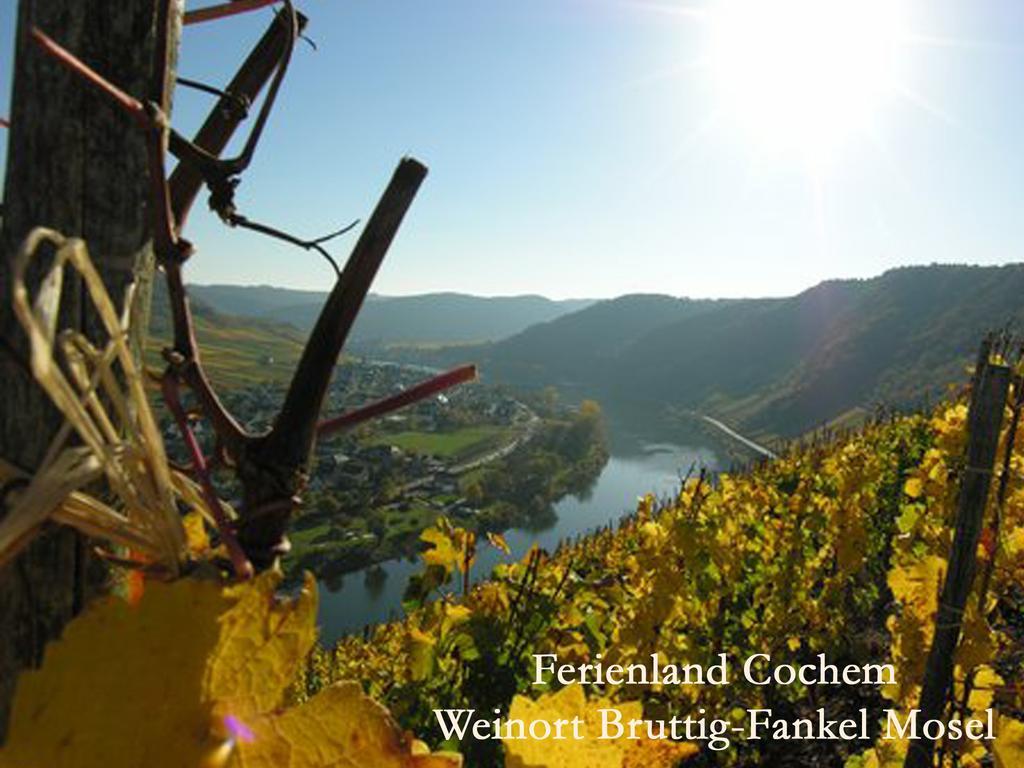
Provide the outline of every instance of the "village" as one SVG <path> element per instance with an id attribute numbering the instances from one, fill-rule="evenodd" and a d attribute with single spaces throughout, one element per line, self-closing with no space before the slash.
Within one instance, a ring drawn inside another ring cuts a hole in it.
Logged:
<path id="1" fill-rule="evenodd" d="M 303 515 L 295 522 L 291 538 L 293 549 L 284 566 L 292 574 L 308 568 L 320 573 L 342 572 L 415 551 L 419 533 L 441 515 L 472 528 L 493 528 L 510 515 L 507 507 L 486 506 L 476 481 L 482 468 L 507 456 L 532 439 L 542 422 L 531 408 L 501 388 L 472 382 L 366 425 L 318 442 Z M 407 389 L 435 372 L 421 367 L 351 358 L 338 367 L 331 385 L 325 417 L 343 413 Z M 267 383 L 224 391 L 224 404 L 251 433 L 268 429 L 285 393 L 282 387 Z M 184 459 L 174 424 L 163 419 L 163 434 L 174 459 Z M 228 499 L 237 491 L 226 472 L 216 477 Z M 201 442 L 211 443 L 208 425 L 198 421 L 192 426 Z"/>

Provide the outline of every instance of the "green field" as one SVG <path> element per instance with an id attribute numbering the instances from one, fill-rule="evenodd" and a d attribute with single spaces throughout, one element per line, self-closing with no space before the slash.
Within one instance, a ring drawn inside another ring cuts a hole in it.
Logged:
<path id="1" fill-rule="evenodd" d="M 413 505 L 407 511 L 395 510 L 389 510 L 384 514 L 387 527 L 386 539 L 408 537 L 417 537 L 426 528 L 432 526 L 441 513 L 427 506 Z"/>
<path id="2" fill-rule="evenodd" d="M 373 438 L 371 443 L 394 445 L 408 452 L 435 456 L 441 458 L 463 458 L 497 445 L 507 436 L 509 430 L 504 427 L 489 425 L 468 427 L 450 432 L 418 432 L 410 431 L 380 435 Z"/>
<path id="3" fill-rule="evenodd" d="M 288 536 L 294 548 L 303 550 L 308 549 L 315 545 L 318 539 L 326 534 L 330 531 L 330 525 L 329 521 L 324 521 L 307 528 L 294 528 L 290 530 Z"/>

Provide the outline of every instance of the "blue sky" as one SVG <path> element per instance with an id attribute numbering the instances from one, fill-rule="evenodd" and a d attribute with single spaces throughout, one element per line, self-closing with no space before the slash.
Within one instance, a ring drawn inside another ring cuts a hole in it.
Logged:
<path id="1" fill-rule="evenodd" d="M 410 153 L 432 169 L 374 287 L 379 293 L 400 294 L 452 290 L 488 295 L 609 296 L 639 291 L 699 297 L 789 295 L 831 277 L 870 277 L 897 265 L 947 262 L 992 264 L 1019 261 L 1024 225 L 1024 110 L 1024 3 L 1007 0 L 907 2 L 897 86 L 870 111 L 870 131 L 848 136 L 814 168 L 794 147 L 766 149 L 752 138 L 758 127 L 722 115 L 720 85 L 704 65 L 711 38 L 709 16 L 717 1 L 520 0 L 516 2 L 359 0 L 299 0 L 318 50 L 301 44 L 256 160 L 237 195 L 242 212 L 304 235 L 321 234 L 369 213 L 399 157 Z M 247 233 L 227 229 L 198 207 L 187 234 L 200 247 L 187 272 L 191 282 L 264 283 L 300 288 L 329 289 L 334 273 L 317 257 Z M 223 84 L 269 21 L 268 11 L 185 30 L 180 73 Z M 13 1 L 0 5 L 0 27 L 6 36 L 0 66 L 0 112 L 8 105 Z M 209 101 L 181 91 L 173 121 L 191 133 Z M 352 234 L 332 248 L 343 259 L 355 238 Z"/>

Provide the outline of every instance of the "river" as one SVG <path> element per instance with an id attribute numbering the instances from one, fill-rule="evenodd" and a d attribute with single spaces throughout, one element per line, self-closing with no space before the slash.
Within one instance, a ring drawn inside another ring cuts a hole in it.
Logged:
<path id="1" fill-rule="evenodd" d="M 550 523 L 539 529 L 513 529 L 504 533 L 514 559 L 521 558 L 534 542 L 551 551 L 560 542 L 617 520 L 623 513 L 634 510 L 639 495 L 650 492 L 660 496 L 670 495 L 678 489 L 680 478 L 693 465 L 719 469 L 719 459 L 714 450 L 701 444 L 707 441 L 696 437 L 668 442 L 612 433 L 610 458 L 589 492 L 582 497 L 569 496 L 556 503 Z M 364 570 L 350 573 L 333 583 L 321 583 L 319 620 L 322 640 L 330 644 L 342 634 L 360 630 L 367 624 L 383 622 L 401 615 L 402 595 L 409 577 L 419 569 L 419 563 L 403 559 L 390 561 Z M 473 571 L 475 578 L 485 578 L 492 567 L 506 557 L 489 546 L 481 545 Z"/>

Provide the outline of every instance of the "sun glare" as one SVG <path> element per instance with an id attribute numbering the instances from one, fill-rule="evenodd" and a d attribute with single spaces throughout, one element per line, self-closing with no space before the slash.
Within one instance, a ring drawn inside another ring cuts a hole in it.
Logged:
<path id="1" fill-rule="evenodd" d="M 901 77 L 900 47 L 905 25 L 900 0 L 718 0 L 711 14 L 709 63 L 719 110 L 761 150 L 798 154 L 816 166 L 829 162 L 840 148 L 857 135 L 869 132 L 880 108 L 896 93 Z"/>

